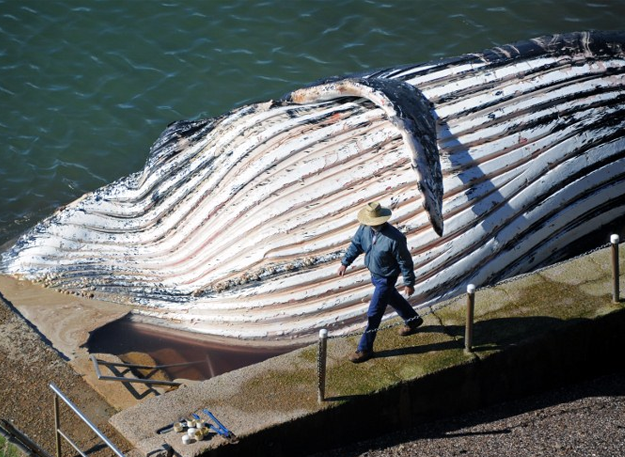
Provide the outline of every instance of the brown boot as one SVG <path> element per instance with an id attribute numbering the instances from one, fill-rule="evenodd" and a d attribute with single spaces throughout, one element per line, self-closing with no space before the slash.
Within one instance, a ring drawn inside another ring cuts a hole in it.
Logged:
<path id="1" fill-rule="evenodd" d="M 349 360 L 354 363 L 361 363 L 366 361 L 372 358 L 373 356 L 373 351 L 357 351 L 349 356 Z"/>
<path id="2" fill-rule="evenodd" d="M 417 318 L 407 323 L 402 327 L 400 328 L 399 333 L 400 336 L 408 336 L 417 333 L 419 327 L 423 324 L 423 320 L 421 317 L 417 317 Z"/>

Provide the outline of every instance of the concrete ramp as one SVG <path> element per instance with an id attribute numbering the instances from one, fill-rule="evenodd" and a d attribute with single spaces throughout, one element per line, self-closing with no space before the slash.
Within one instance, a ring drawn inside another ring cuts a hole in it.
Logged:
<path id="1" fill-rule="evenodd" d="M 527 394 L 609 370 L 614 361 L 612 355 L 625 348 L 625 303 L 612 301 L 612 277 L 610 248 L 486 289 L 477 289 L 473 352 L 467 353 L 464 348 L 465 301 L 462 297 L 427 315 L 420 334 L 405 338 L 398 336 L 396 327 L 382 330 L 376 342 L 376 358 L 355 366 L 346 359 L 355 348 L 357 337 L 330 339 L 328 346 L 326 401 L 317 402 L 317 345 L 311 346 L 144 401 L 113 416 L 110 422 L 144 455 L 167 455 L 167 449 L 183 457 L 200 455 L 239 456 L 285 456 L 302 455 L 484 406 L 507 399 Z M 214 433 L 203 440 L 183 445 L 181 432 L 158 434 L 157 430 L 193 413 L 201 414 L 206 407 L 239 439 L 233 443 Z M 620 272 L 625 271 L 625 249 L 620 248 Z M 625 289 L 625 276 L 620 276 L 621 291 Z"/>

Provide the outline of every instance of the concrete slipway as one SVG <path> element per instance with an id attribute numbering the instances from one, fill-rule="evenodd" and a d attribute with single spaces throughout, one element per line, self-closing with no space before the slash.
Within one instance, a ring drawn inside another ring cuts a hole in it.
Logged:
<path id="1" fill-rule="evenodd" d="M 476 290 L 475 304 L 474 352 L 464 353 L 465 298 L 456 299 L 428 315 L 420 333 L 406 338 L 398 337 L 396 327 L 380 331 L 376 344 L 376 358 L 357 366 L 345 359 L 355 348 L 357 337 L 329 339 L 328 346 L 326 401 L 319 403 L 317 396 L 317 345 L 305 348 L 143 401 L 120 412 L 111 418 L 111 422 L 143 455 L 224 456 L 287 456 L 302 455 L 403 427 L 481 407 L 516 396 L 533 393 L 562 383 L 606 371 L 621 363 L 615 355 L 625 349 L 625 303 L 612 301 L 612 282 L 611 247 L 490 288 Z M 217 435 L 189 444 L 182 444 L 181 433 L 156 434 L 156 430 L 206 407 L 238 437 L 238 442 L 232 443 Z M 625 270 L 625 248 L 620 246 L 620 272 Z M 620 275 L 620 289 L 625 290 L 625 275 Z"/>

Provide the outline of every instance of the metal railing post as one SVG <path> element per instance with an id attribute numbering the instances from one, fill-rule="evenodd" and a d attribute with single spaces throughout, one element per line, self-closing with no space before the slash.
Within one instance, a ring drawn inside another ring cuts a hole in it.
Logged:
<path id="1" fill-rule="evenodd" d="M 60 452 L 60 437 L 62 437 L 80 453 L 84 455 L 67 435 L 60 430 L 58 416 L 58 397 L 60 397 L 67 406 L 92 430 L 118 457 L 126 457 L 75 405 L 65 396 L 55 384 L 51 383 L 48 385 L 53 391 L 55 395 L 55 422 L 57 438 L 57 457 L 61 457 Z"/>
<path id="2" fill-rule="evenodd" d="M 614 234 L 611 235 L 612 253 L 613 287 L 613 302 L 618 303 L 620 302 L 619 277 L 620 275 L 619 268 L 619 235 Z"/>
<path id="3" fill-rule="evenodd" d="M 326 370 L 327 342 L 327 337 L 328 333 L 326 329 L 321 329 L 319 333 L 318 360 L 318 402 L 321 403 L 325 400 L 325 392 Z"/>
<path id="4" fill-rule="evenodd" d="M 58 395 L 54 392 L 54 413 L 55 433 L 56 457 L 62 457 L 61 444 L 60 425 L 59 404 Z"/>
<path id="5" fill-rule="evenodd" d="M 464 349 L 466 353 L 472 353 L 473 331 L 474 310 L 475 298 L 475 287 L 472 283 L 467 286 L 467 305 L 466 316 L 465 339 L 465 347 Z"/>

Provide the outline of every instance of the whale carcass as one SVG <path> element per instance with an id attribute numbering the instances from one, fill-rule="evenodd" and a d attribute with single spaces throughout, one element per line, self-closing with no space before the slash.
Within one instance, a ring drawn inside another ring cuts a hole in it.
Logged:
<path id="1" fill-rule="evenodd" d="M 53 288 L 134 305 L 136 315 L 166 325 L 219 337 L 248 340 L 305 341 L 324 327 L 346 333 L 361 325 L 372 288 L 361 260 L 343 278 L 336 275 L 339 260 L 357 226 L 356 211 L 374 199 L 393 209 L 392 222 L 405 233 L 414 259 L 417 282 L 411 303 L 420 308 L 461 293 L 469 282 L 483 286 L 560 259 L 568 245 L 625 214 L 625 32 L 586 32 L 542 37 L 459 57 L 332 78 L 289 93 L 283 99 L 242 106 L 216 118 L 172 123 L 153 145 L 144 169 L 81 197 L 29 230 L 1 257 L 2 272 L 37 281 Z"/>

